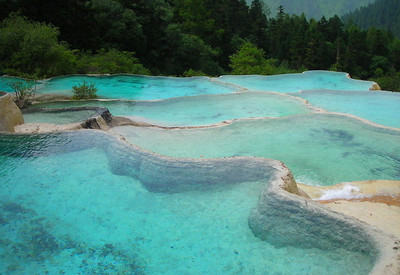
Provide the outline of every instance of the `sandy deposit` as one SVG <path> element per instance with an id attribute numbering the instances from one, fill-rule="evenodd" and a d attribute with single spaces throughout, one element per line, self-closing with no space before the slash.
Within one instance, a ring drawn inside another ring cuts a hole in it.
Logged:
<path id="1" fill-rule="evenodd" d="M 354 217 L 371 225 L 400 239 L 400 181 L 370 180 L 372 181 L 352 182 L 343 183 L 336 185 L 323 187 L 298 184 L 298 186 L 308 194 L 310 198 L 324 205 L 337 212 Z"/>

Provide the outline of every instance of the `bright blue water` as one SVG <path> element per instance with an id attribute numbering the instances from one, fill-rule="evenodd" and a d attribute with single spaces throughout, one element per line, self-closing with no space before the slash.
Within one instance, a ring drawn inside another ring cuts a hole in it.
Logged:
<path id="1" fill-rule="evenodd" d="M 96 113 L 95 111 L 91 110 L 81 110 L 79 111 L 69 111 L 53 113 L 40 112 L 24 113 L 23 115 L 25 123 L 47 123 L 60 125 L 61 124 L 66 124 L 78 122 L 82 122 L 88 119 Z"/>
<path id="2" fill-rule="evenodd" d="M 245 93 L 218 95 L 209 95 L 175 98 L 157 101 L 69 101 L 53 102 L 37 105 L 41 107 L 52 108 L 79 107 L 86 106 L 99 106 L 108 108 L 113 115 L 118 116 L 127 116 L 136 121 L 143 121 L 158 125 L 169 126 L 189 126 L 208 125 L 218 123 L 227 120 L 249 117 L 279 117 L 298 114 L 310 113 L 312 110 L 306 106 L 304 102 L 294 97 L 280 94 L 253 92 L 247 92 Z M 31 122 L 47 122 L 52 121 L 58 124 L 57 121 L 64 122 L 65 120 L 61 115 L 51 114 L 42 115 L 38 113 L 24 115 L 26 121 Z"/>
<path id="3" fill-rule="evenodd" d="M 162 99 L 174 97 L 199 95 L 206 94 L 218 94 L 231 93 L 238 89 L 212 81 L 206 77 L 179 78 L 171 77 L 156 77 L 125 75 L 115 75 L 113 76 L 75 76 L 59 77 L 44 81 L 42 86 L 38 89 L 38 93 L 51 93 L 67 95 L 73 96 L 72 87 L 77 85 L 85 81 L 92 83 L 98 88 L 97 95 L 102 98 L 124 99 L 133 100 L 149 100 Z"/>
<path id="4" fill-rule="evenodd" d="M 287 247 L 275 248 L 269 243 L 261 241 L 249 230 L 247 221 L 250 209 L 256 206 L 261 189 L 266 182 L 245 182 L 227 186 L 209 186 L 201 191 L 166 193 L 154 193 L 145 188 L 144 183 L 135 178 L 120 175 L 111 167 L 123 167 L 127 164 L 121 153 L 131 151 L 128 147 L 101 133 L 83 131 L 53 135 L 29 136 L 0 136 L 0 273 L 8 274 L 94 274 L 177 274 L 232 273 L 255 274 L 367 274 L 373 264 L 373 257 L 343 249 L 333 251 Z M 169 131 L 152 128 L 125 128 L 115 129 L 134 143 L 166 155 L 202 158 L 238 155 L 264 156 L 281 160 L 288 164 L 299 182 L 325 185 L 343 181 L 369 179 L 399 179 L 399 132 L 366 125 L 354 119 L 326 115 L 309 114 L 280 119 L 241 121 L 228 126 L 201 130 L 177 130 Z M 225 76 L 217 79 L 201 78 L 175 78 L 132 76 L 107 76 L 99 77 L 77 76 L 55 78 L 38 86 L 38 93 L 54 93 L 72 95 L 71 87 L 85 80 L 96 83 L 100 96 L 105 98 L 150 100 L 193 95 L 228 94 L 243 88 L 219 83 L 228 82 L 248 89 L 286 93 L 309 89 L 359 90 L 373 100 L 358 98 L 356 91 L 345 95 L 329 91 L 323 98 L 309 92 L 299 94 L 320 107 L 359 115 L 373 121 L 381 116 L 368 116 L 383 109 L 390 110 L 386 117 L 396 117 L 397 97 L 383 94 L 375 101 L 367 91 L 373 83 L 348 79 L 344 73 L 324 72 L 308 72 L 282 76 Z M 247 94 L 173 99 L 159 102 L 106 102 L 116 112 L 131 112 L 132 105 L 136 116 L 146 116 L 147 119 L 172 123 L 186 115 L 186 124 L 207 124 L 231 118 L 259 116 L 280 116 L 303 113 L 297 104 L 281 102 L 282 97 L 252 96 L 251 92 Z M 134 175 L 154 169 L 152 161 L 144 162 L 141 167 L 129 167 Z M 369 105 L 347 111 L 345 103 L 337 103 L 342 99 Z M 165 176 L 175 172 L 166 163 Z M 9 92 L 3 82 L 9 78 L 0 78 L 0 87 Z M 378 122 L 387 125 L 385 119 Z M 377 107 L 381 102 L 385 107 Z"/>
<path id="5" fill-rule="evenodd" d="M 250 209 L 256 205 L 262 186 L 268 183 L 252 182 L 226 186 L 210 186 L 202 191 L 190 191 L 179 193 L 156 193 L 148 191 L 141 182 L 134 178 L 112 174 L 109 163 L 116 167 L 127 165 L 117 151 L 131 151 L 129 147 L 100 132 L 82 131 L 54 135 L 16 136 L 0 135 L 0 273 L 6 274 L 196 274 L 366 274 L 373 266 L 373 257 L 341 249 L 333 250 L 305 249 L 290 247 L 277 248 L 253 236 L 247 224 Z M 143 162 L 141 170 L 152 163 Z"/>
<path id="6" fill-rule="evenodd" d="M 10 87 L 10 84 L 20 81 L 24 81 L 23 79 L 15 77 L 1 77 L 0 75 L 0 91 L 11 93 L 15 91 Z"/>
<path id="7" fill-rule="evenodd" d="M 79 75 L 53 78 L 49 80 L 38 81 L 43 84 L 37 86 L 37 90 L 38 94 L 45 93 L 51 93 L 73 96 L 72 87 L 86 81 L 90 83 L 94 83 L 98 89 L 97 93 L 100 97 L 105 98 L 136 100 L 147 100 L 162 99 L 174 97 L 188 96 L 210 94 L 220 94 L 231 93 L 244 88 L 256 91 L 273 91 L 285 93 L 297 92 L 301 90 L 329 89 L 332 90 L 368 90 L 374 82 L 356 80 L 348 78 L 345 73 L 332 72 L 328 71 L 310 71 L 299 74 L 290 74 L 274 76 L 224 76 L 212 79 L 205 77 L 179 78 L 173 77 L 155 77 L 128 75 L 98 76 L 91 76 Z M 11 92 L 10 88 L 6 84 L 10 81 L 14 81 L 14 78 L 0 77 L 0 90 Z M 236 88 L 231 85 L 226 85 L 227 83 L 241 86 Z"/>
<path id="8" fill-rule="evenodd" d="M 246 120 L 238 121 L 226 126 L 201 129 L 178 129 L 170 130 L 148 127 L 114 127 L 112 131 L 122 135 L 129 141 L 145 149 L 165 155 L 175 157 L 202 158 L 216 158 L 232 156 L 259 156 L 283 161 L 290 169 L 298 182 L 313 185 L 331 185 L 343 182 L 378 179 L 393 180 L 400 180 L 400 131 L 392 130 L 371 126 L 350 117 L 325 114 L 306 114 L 274 119 Z"/>
<path id="9" fill-rule="evenodd" d="M 284 93 L 289 93 L 298 92 L 302 90 L 331 89 L 329 90 L 368 90 L 375 82 L 363 81 L 351 79 L 347 77 L 346 73 L 333 72 L 327 71 L 308 71 L 300 74 L 291 74 L 271 76 L 248 75 L 234 76 L 230 75 L 217 78 L 215 79 L 219 81 L 240 86 L 250 90 L 259 91 L 272 91 Z"/>
<path id="10" fill-rule="evenodd" d="M 400 114 L 399 110 L 400 106 L 400 93 L 380 91 L 327 91 L 316 90 L 312 91 L 304 91 L 300 93 L 293 94 L 309 101 L 312 105 L 320 107 L 331 112 L 337 112 L 351 114 L 371 121 L 383 125 L 391 127 L 400 128 Z"/>

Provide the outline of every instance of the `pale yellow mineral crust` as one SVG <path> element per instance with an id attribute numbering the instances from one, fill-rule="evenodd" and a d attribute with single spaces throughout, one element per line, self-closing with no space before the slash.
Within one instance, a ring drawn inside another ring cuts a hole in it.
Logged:
<path id="1" fill-rule="evenodd" d="M 400 239 L 400 181 L 374 180 L 343 183 L 331 186 L 313 186 L 298 184 L 298 186 L 308 194 L 310 198 L 323 204 L 333 210 L 355 218 L 365 222 L 383 231 L 393 235 Z M 329 196 L 326 194 L 332 194 Z"/>

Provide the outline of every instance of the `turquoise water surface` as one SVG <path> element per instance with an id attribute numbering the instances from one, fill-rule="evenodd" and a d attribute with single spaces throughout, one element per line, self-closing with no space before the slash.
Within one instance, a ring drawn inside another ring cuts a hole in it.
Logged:
<path id="1" fill-rule="evenodd" d="M 37 90 L 37 94 L 56 94 L 73 96 L 73 92 L 72 87 L 82 83 L 84 81 L 90 83 L 94 83 L 98 90 L 97 94 L 102 98 L 122 99 L 131 100 L 151 100 L 187 96 L 213 94 L 224 94 L 245 89 L 256 91 L 272 91 L 284 93 L 291 93 L 303 90 L 328 89 L 333 90 L 368 90 L 375 82 L 355 80 L 348 78 L 346 74 L 342 73 L 327 71 L 308 71 L 300 74 L 291 74 L 271 76 L 259 76 L 255 75 L 239 76 L 222 76 L 218 78 L 198 77 L 185 78 L 173 77 L 162 77 L 130 75 L 95 76 L 79 75 L 74 75 L 62 77 L 57 77 L 47 80 L 38 81 Z M 8 82 L 18 80 L 17 78 L 0 77 L 0 89 L 9 92 L 13 92 L 7 85 Z"/>
<path id="2" fill-rule="evenodd" d="M 71 111 L 52 113 L 41 112 L 23 113 L 24 121 L 26 123 L 43 123 L 58 124 L 58 125 L 62 124 L 66 124 L 78 122 L 82 122 L 89 118 L 96 113 L 96 111 L 90 110 L 77 110 L 75 111 Z"/>
<path id="3" fill-rule="evenodd" d="M 0 136 L 0 273 L 7 274 L 206 274 L 367 274 L 374 264 L 374 256 L 342 249 L 327 250 L 286 247 L 277 248 L 255 237 L 249 228 L 247 221 L 251 208 L 256 206 L 261 189 L 268 182 L 244 182 L 232 185 L 209 186 L 201 191 L 193 191 L 166 193 L 149 191 L 137 178 L 114 174 L 110 165 L 117 168 L 126 165 L 127 159 L 120 158 L 122 152 L 126 154 L 133 149 L 100 132 L 90 131 L 81 131 L 48 135 Z M 130 157 L 133 162 L 142 156 L 135 153 Z M 141 170 L 145 168 L 152 163 L 143 162 Z M 132 171 L 138 168 L 131 166 Z"/>
<path id="4" fill-rule="evenodd" d="M 336 112 L 345 113 L 357 116 L 385 126 L 400 128 L 400 114 L 399 110 L 400 106 L 400 93 L 395 92 L 379 91 L 368 92 L 366 91 L 339 91 L 316 90 L 312 91 L 304 91 L 300 93 L 293 94 L 309 101 L 312 105 L 320 107 L 331 112 Z"/>
<path id="5" fill-rule="evenodd" d="M 94 106 L 105 107 L 115 116 L 126 116 L 131 118 L 136 121 L 143 121 L 158 125 L 169 126 L 197 126 L 214 124 L 227 120 L 249 117 L 279 117 L 297 114 L 309 113 L 312 111 L 303 101 L 291 96 L 271 93 L 253 92 L 248 92 L 244 93 L 240 93 L 221 95 L 209 95 L 186 97 L 175 98 L 157 101 L 70 101 L 52 102 L 35 106 L 50 108 L 60 108 L 71 107 Z M 60 115 L 51 117 L 41 115 L 38 113 L 24 115 L 26 121 L 31 122 L 31 121 L 49 123 L 62 124 L 65 120 Z"/>
<path id="6" fill-rule="evenodd" d="M 220 82 L 232 84 L 251 90 L 258 91 L 272 91 L 284 93 L 289 93 L 298 92 L 302 90 L 309 90 L 324 89 L 348 91 L 353 90 L 369 90 L 374 83 L 375 82 L 355 80 L 348 78 L 346 73 L 333 72 L 329 71 L 308 71 L 300 74 L 290 74 L 270 76 L 250 75 L 243 75 L 237 76 L 229 75 L 216 78 Z"/>
<path id="7" fill-rule="evenodd" d="M 115 75 L 111 76 L 76 76 L 56 77 L 44 82 L 38 89 L 38 93 L 51 93 L 67 95 L 73 95 L 72 87 L 86 81 L 94 84 L 98 88 L 97 95 L 102 98 L 137 100 L 149 100 L 162 99 L 174 97 L 199 95 L 206 94 L 218 94 L 231 93 L 238 90 L 232 86 L 226 85 L 211 81 L 208 77 L 177 78 L 175 77 L 155 77 L 126 75 Z"/>
<path id="8" fill-rule="evenodd" d="M 17 77 L 10 77 L 0 76 L 0 91 L 11 93 L 15 91 L 10 87 L 10 84 L 12 84 L 16 82 L 26 82 L 22 79 Z M 38 83 L 37 83 L 38 85 L 40 84 Z"/>
<path id="9" fill-rule="evenodd" d="M 306 114 L 274 119 L 244 120 L 235 122 L 226 126 L 203 129 L 182 129 L 166 130 L 158 128 L 119 127 L 113 128 L 113 132 L 124 135 L 128 141 L 141 147 L 161 154 L 175 157 L 206 158 L 212 158 L 232 156 L 257 156 L 281 160 L 289 167 L 298 182 L 313 185 L 330 185 L 348 181 L 370 180 L 375 179 L 396 180 L 400 179 L 400 131 L 375 127 L 345 116 L 324 114 Z"/>
<path id="10" fill-rule="evenodd" d="M 202 126 L 237 119 L 230 124 L 194 129 L 163 129 L 159 127 L 115 127 L 112 132 L 149 151 L 141 150 L 109 134 L 94 129 L 43 135 L 0 135 L 0 274 L 368 274 L 376 261 L 375 249 L 366 236 L 363 253 L 357 244 L 346 246 L 336 240 L 342 239 L 349 244 L 355 243 L 351 235 L 338 235 L 336 228 L 331 228 L 331 237 L 314 214 L 302 209 L 304 216 L 297 216 L 322 244 L 336 243 L 325 247 L 303 246 L 308 240 L 290 236 L 298 245 L 281 246 L 273 241 L 261 241 L 249 227 L 250 214 L 258 206 L 261 191 L 271 183 L 276 167 L 257 165 L 247 158 L 234 167 L 231 156 L 257 156 L 280 160 L 287 164 L 298 182 L 313 185 L 330 185 L 342 182 L 379 179 L 400 180 L 400 130 L 378 127 L 348 116 L 315 112 L 304 100 L 318 108 L 355 115 L 383 125 L 400 128 L 399 96 L 395 93 L 368 91 L 373 82 L 349 79 L 345 73 L 320 71 L 278 76 L 224 76 L 217 78 L 198 77 L 186 78 L 121 75 L 105 76 L 68 76 L 39 81 L 37 93 L 72 95 L 72 86 L 86 81 L 95 83 L 100 98 L 117 100 L 63 101 L 41 104 L 34 107 L 58 108 L 90 106 L 106 107 L 115 116 L 122 116 L 163 126 Z M 24 116 L 26 122 L 41 122 L 59 124 L 83 121 L 95 111 L 81 110 L 61 113 L 27 112 Z M 284 214 L 273 223 L 285 232 L 296 232 L 295 222 Z M 5 83 L 17 79 L 0 77 L 0 90 L 12 92 Z M 267 227 L 269 217 L 268 208 L 261 208 L 260 219 Z M 272 204 L 281 210 L 286 202 L 275 199 Z M 317 237 L 314 229 L 321 229 L 325 234 Z M 242 170 L 249 162 L 253 170 Z M 284 233 L 280 238 L 281 243 L 285 243 Z"/>

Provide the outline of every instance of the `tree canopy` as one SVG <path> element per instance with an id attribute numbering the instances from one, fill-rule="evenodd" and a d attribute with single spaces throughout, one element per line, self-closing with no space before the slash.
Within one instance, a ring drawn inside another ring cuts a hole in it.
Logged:
<path id="1" fill-rule="evenodd" d="M 353 77 L 366 78 L 394 77 L 400 69 L 400 41 L 388 31 L 372 28 L 363 30 L 352 24 L 344 24 L 338 16 L 316 20 L 307 19 L 305 15 L 288 15 L 282 6 L 278 8 L 276 15 L 270 17 L 268 8 L 259 0 L 253 0 L 249 6 L 244 0 L 140 0 L 136 1 L 118 0 L 67 0 L 63 1 L 37 0 L 0 0 L 3 8 L 0 13 L 0 56 L 2 61 L 0 71 L 4 73 L 15 74 L 25 73 L 42 77 L 70 73 L 114 73 L 123 72 L 144 74 L 185 75 L 199 74 L 216 75 L 231 73 L 255 73 L 264 74 L 311 69 L 329 69 L 349 72 Z"/>

